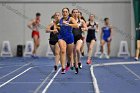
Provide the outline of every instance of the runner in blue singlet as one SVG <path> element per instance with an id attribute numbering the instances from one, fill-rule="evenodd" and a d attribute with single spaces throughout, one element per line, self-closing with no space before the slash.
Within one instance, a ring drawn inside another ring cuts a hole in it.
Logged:
<path id="1" fill-rule="evenodd" d="M 71 69 L 75 68 L 73 66 L 73 49 L 74 43 L 73 45 L 74 41 L 74 37 L 72 33 L 72 29 L 74 28 L 78 28 L 78 25 L 74 18 L 73 18 L 68 15 L 70 15 L 69 11 L 70 12 L 68 8 L 63 8 L 62 11 L 62 16 L 64 16 L 60 19 L 59 26 L 58 28 L 60 29 L 58 37 L 58 41 L 60 48 L 60 60 L 62 67 L 62 74 L 65 74 L 65 66 L 66 58 L 66 54 L 67 52 L 68 60 L 69 58 L 71 64 L 69 65 L 71 65 Z"/>
<path id="2" fill-rule="evenodd" d="M 108 52 L 106 56 L 107 59 L 111 58 L 110 57 L 110 46 L 112 38 L 112 27 L 111 27 L 109 22 L 109 18 L 105 18 L 104 21 L 105 25 L 106 26 L 102 27 L 101 36 L 101 50 L 102 54 L 101 54 L 100 58 L 102 58 L 104 54 L 103 53 L 103 47 L 106 42 L 107 44 Z"/>

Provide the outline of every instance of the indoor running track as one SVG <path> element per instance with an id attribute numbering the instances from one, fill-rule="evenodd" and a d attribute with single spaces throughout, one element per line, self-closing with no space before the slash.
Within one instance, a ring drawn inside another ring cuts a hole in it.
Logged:
<path id="1" fill-rule="evenodd" d="M 39 58 L 35 59 L 31 58 L 22 58 L 14 57 L 12 58 L 0 58 L 0 93 L 139 93 L 140 89 L 140 62 L 135 62 L 132 57 L 128 59 L 118 58 L 112 58 L 108 60 L 106 59 L 100 59 L 94 58 L 92 66 L 86 65 L 86 57 L 82 58 L 83 66 L 78 75 L 74 75 L 74 71 L 70 70 L 63 75 L 61 73 L 61 67 L 59 67 L 57 72 L 53 71 L 54 58 Z"/>

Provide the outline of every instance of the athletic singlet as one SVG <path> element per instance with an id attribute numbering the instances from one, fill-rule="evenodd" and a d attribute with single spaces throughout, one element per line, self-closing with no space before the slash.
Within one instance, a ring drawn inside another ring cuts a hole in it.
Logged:
<path id="1" fill-rule="evenodd" d="M 87 36 L 90 36 L 95 37 L 96 26 L 97 24 L 96 25 L 95 21 L 93 25 L 91 25 L 90 21 L 88 25 L 87 26 L 87 27 L 91 26 L 91 28 L 88 28 L 88 31 Z"/>
<path id="2" fill-rule="evenodd" d="M 50 39 L 48 40 L 53 41 L 58 41 L 58 33 L 55 33 L 55 35 L 52 31 L 50 34 Z M 50 26 L 52 27 L 49 29 L 54 30 L 54 26 Z"/>
<path id="3" fill-rule="evenodd" d="M 111 28 L 107 26 L 106 26 L 102 28 L 103 36 L 104 41 L 105 40 L 109 38 L 111 33 Z"/>
<path id="4" fill-rule="evenodd" d="M 39 31 L 40 24 L 36 22 L 39 21 L 40 23 L 40 20 L 36 20 L 35 24 L 33 24 L 33 31 Z"/>
<path id="5" fill-rule="evenodd" d="M 82 37 L 82 31 L 81 26 L 82 22 L 81 24 L 80 19 L 78 19 L 77 22 L 79 26 L 79 28 L 73 28 L 73 32 L 72 30 L 74 37 L 81 35 Z"/>
<path id="6" fill-rule="evenodd" d="M 63 19 L 62 17 L 59 23 L 60 27 L 60 29 L 58 37 L 59 41 L 60 39 L 64 40 L 67 44 L 72 44 L 74 41 L 74 37 L 72 31 L 73 28 L 72 27 L 65 24 L 63 24 Z M 70 18 L 69 16 L 68 19 L 65 21 L 69 22 Z"/>
<path id="7" fill-rule="evenodd" d="M 61 37 L 66 37 L 71 34 L 72 34 L 72 27 L 67 25 L 63 24 L 63 18 L 61 18 L 60 23 L 59 21 L 60 27 L 59 35 L 63 36 Z M 70 17 L 67 17 L 69 18 L 65 21 L 68 21 L 69 22 Z"/>

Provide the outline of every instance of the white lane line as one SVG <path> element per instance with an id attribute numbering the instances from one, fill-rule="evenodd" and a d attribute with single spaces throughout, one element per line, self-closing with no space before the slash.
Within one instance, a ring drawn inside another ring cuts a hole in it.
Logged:
<path id="1" fill-rule="evenodd" d="M 11 66 L 3 66 L 2 68 L 14 67 L 19 66 L 23 66 L 21 65 L 13 65 Z M 33 66 L 36 67 L 50 67 L 55 65 L 43 65 L 41 66 Z M 1 67 L 0 66 L 0 68 L 1 68 Z"/>
<path id="2" fill-rule="evenodd" d="M 34 93 L 38 93 L 40 89 L 46 82 L 54 71 L 53 69 L 52 71 L 43 81 L 36 89 L 34 92 Z"/>
<path id="3" fill-rule="evenodd" d="M 95 93 L 100 93 L 100 91 L 98 85 L 97 80 L 94 74 L 93 67 L 93 65 L 91 65 L 90 70 L 92 78 L 93 84 L 94 89 Z"/>
<path id="4" fill-rule="evenodd" d="M 137 61 L 133 62 L 119 62 L 107 63 L 94 64 L 93 66 L 96 67 L 105 66 L 109 66 L 112 65 L 110 66 L 115 65 L 121 65 L 134 64 L 140 64 L 140 62 L 135 62 Z"/>
<path id="5" fill-rule="evenodd" d="M 13 65 L 11 66 L 3 66 L 4 70 L 6 68 L 15 67 L 19 67 L 24 65 Z"/>
<path id="6" fill-rule="evenodd" d="M 17 71 L 30 64 L 32 63 L 28 63 L 24 65 L 11 72 L 1 77 L 0 76 L 0 80 L 13 73 Z"/>
<path id="7" fill-rule="evenodd" d="M 21 65 L 21 64 L 17 65 L 2 65 L 0 68 L 6 68 L 19 66 L 23 66 L 24 64 Z M 36 65 L 33 67 L 51 67 L 55 65 L 42 64 L 43 65 Z M 88 66 L 86 64 L 82 66 Z"/>
<path id="8" fill-rule="evenodd" d="M 0 89 L 1 88 L 12 81 L 20 76 L 28 71 L 34 67 L 30 67 L 21 73 L 12 78 L 4 83 L 0 85 Z"/>
<path id="9" fill-rule="evenodd" d="M 57 84 L 58 83 L 60 84 L 61 83 L 65 84 L 63 83 L 68 84 L 92 84 L 93 82 L 54 82 L 52 82 Z M 43 82 L 10 82 L 10 84 L 36 84 L 41 83 Z M 5 82 L 0 82 L 0 83 L 4 83 Z M 47 83 L 46 81 L 45 83 Z M 49 82 L 48 81 L 48 83 L 49 83 Z M 37 93 L 38 93 L 38 92 L 37 91 Z"/>
<path id="10" fill-rule="evenodd" d="M 42 93 L 46 93 L 48 89 L 58 74 L 60 72 L 61 68 L 61 66 L 56 73 L 50 81 L 42 92 Z"/>
<path id="11" fill-rule="evenodd" d="M 136 77 L 140 80 L 140 76 L 138 75 L 133 71 L 131 69 L 124 65 L 122 65 L 123 67 Z"/>

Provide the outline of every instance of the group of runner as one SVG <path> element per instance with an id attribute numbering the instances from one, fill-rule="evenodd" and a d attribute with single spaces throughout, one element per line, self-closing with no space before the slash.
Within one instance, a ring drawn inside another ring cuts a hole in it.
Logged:
<path id="1" fill-rule="evenodd" d="M 88 21 L 86 21 L 82 14 L 82 12 L 77 9 L 73 9 L 72 11 L 68 10 L 70 9 L 66 7 L 62 9 L 62 14 L 59 12 L 55 12 L 54 14 L 51 18 L 52 20 L 49 25 L 47 25 L 46 29 L 46 33 L 50 33 L 49 43 L 52 51 L 55 57 L 55 63 L 54 68 L 56 72 L 60 61 L 62 67 L 62 71 L 61 73 L 63 74 L 70 69 L 73 70 L 75 69 L 75 74 L 78 74 L 80 68 L 81 69 L 82 67 L 82 63 L 80 59 L 82 54 L 84 57 L 84 44 L 86 40 L 88 50 L 87 51 L 87 64 L 92 64 L 92 59 L 93 48 L 96 42 L 96 32 L 99 32 L 99 27 L 97 22 L 95 22 L 95 15 L 90 13 Z M 102 53 L 100 57 L 101 59 L 103 56 L 103 47 L 105 43 L 107 43 L 108 51 L 107 56 L 106 56 L 109 60 L 110 56 L 110 46 L 112 38 L 112 28 L 109 21 L 109 18 L 105 18 L 104 21 L 104 25 L 101 29 L 100 41 L 101 49 L 101 53 Z M 41 14 L 40 13 L 36 13 L 36 18 L 30 21 L 28 25 L 28 26 L 32 31 L 32 37 L 34 41 L 34 44 L 33 57 L 36 57 L 36 53 L 38 46 L 39 48 L 40 37 L 39 33 L 40 19 Z M 85 32 L 87 31 L 87 36 L 85 36 Z"/>

